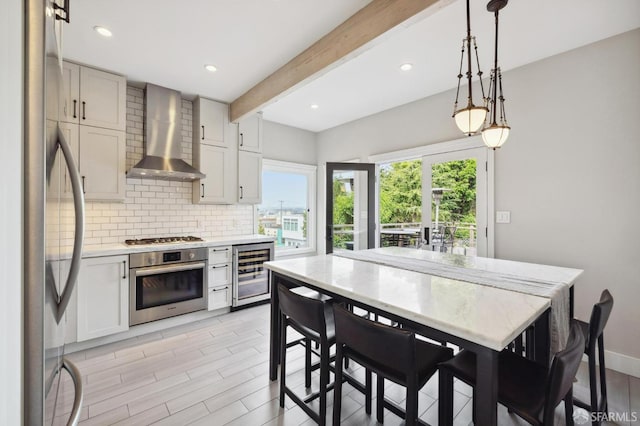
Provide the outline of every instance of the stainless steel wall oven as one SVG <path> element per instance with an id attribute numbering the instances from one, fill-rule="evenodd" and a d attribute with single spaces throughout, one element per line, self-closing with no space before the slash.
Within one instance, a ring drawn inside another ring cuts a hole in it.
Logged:
<path id="1" fill-rule="evenodd" d="M 205 309 L 207 305 L 207 261 L 208 253 L 207 248 L 196 248 L 190 249 L 136 253 L 130 254 L 130 325 L 134 325 Z"/>
<path id="2" fill-rule="evenodd" d="M 262 301 L 270 299 L 270 285 L 268 277 L 268 272 L 263 264 L 269 260 L 273 260 L 274 252 L 274 243 L 258 243 L 233 246 L 234 275 L 233 282 L 233 292 L 232 307 L 236 308 L 240 306 Z"/>

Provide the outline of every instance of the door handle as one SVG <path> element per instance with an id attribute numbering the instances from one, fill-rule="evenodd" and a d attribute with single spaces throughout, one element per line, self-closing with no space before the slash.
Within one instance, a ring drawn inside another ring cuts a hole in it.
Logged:
<path id="1" fill-rule="evenodd" d="M 333 239 L 332 230 L 332 226 L 327 226 L 326 238 L 328 241 L 332 241 Z"/>
<path id="2" fill-rule="evenodd" d="M 82 119 L 85 120 L 86 120 L 86 103 L 84 100 L 82 103 L 83 112 L 82 113 Z"/>
<path id="3" fill-rule="evenodd" d="M 122 278 L 125 279 L 126 279 L 126 260 L 124 260 L 122 261 L 123 267 L 123 274 Z"/>
<path id="4" fill-rule="evenodd" d="M 81 177 L 82 183 L 81 181 L 82 193 L 84 194 L 86 193 L 85 186 L 85 176 L 83 176 Z"/>
<path id="5" fill-rule="evenodd" d="M 243 186 L 240 186 L 240 199 L 243 199 Z"/>
<path id="6" fill-rule="evenodd" d="M 65 0 L 64 5 L 65 3 L 64 7 L 60 6 L 54 2 L 53 1 L 53 6 L 54 10 L 59 10 L 63 12 L 64 13 L 64 17 L 63 18 L 60 14 L 56 13 L 55 19 L 58 20 L 63 20 L 67 23 L 71 22 L 70 21 L 70 0 Z"/>
<path id="7" fill-rule="evenodd" d="M 73 406 L 67 425 L 77 425 L 79 422 L 84 395 L 81 375 L 79 369 L 70 361 L 65 357 L 62 358 L 62 368 L 68 371 L 74 384 L 75 393 Z"/>
<path id="8" fill-rule="evenodd" d="M 243 133 L 240 133 L 240 146 L 243 146 L 244 138 L 244 137 Z"/>
<path id="9" fill-rule="evenodd" d="M 77 118 L 77 112 L 76 114 L 77 106 L 77 101 L 75 98 L 73 101 L 73 118 Z"/>
<path id="10" fill-rule="evenodd" d="M 201 194 L 201 198 L 204 198 L 205 194 L 205 185 L 203 184 L 201 184 L 201 188 L 202 190 Z"/>
<path id="11" fill-rule="evenodd" d="M 201 139 L 204 140 L 205 138 L 205 126 L 203 125 L 201 125 L 202 131 L 202 135 Z"/>
<path id="12" fill-rule="evenodd" d="M 84 235 L 85 221 L 84 198 L 84 189 L 72 153 L 71 149 L 59 127 L 58 128 L 58 143 L 61 148 L 67 164 L 72 188 L 75 218 L 75 223 L 74 242 L 70 268 L 66 283 L 62 294 L 59 298 L 56 316 L 57 322 L 59 323 L 71 298 L 72 293 L 76 284 L 80 268 Z"/>

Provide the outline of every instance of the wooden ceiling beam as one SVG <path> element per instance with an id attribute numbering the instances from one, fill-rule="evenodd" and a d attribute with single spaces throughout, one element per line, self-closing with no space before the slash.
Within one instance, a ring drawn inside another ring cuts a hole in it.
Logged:
<path id="1" fill-rule="evenodd" d="M 380 41 L 382 34 L 388 35 L 390 31 L 402 24 L 408 25 L 416 20 L 422 19 L 455 0 L 372 0 L 369 4 L 361 9 L 341 24 L 266 78 L 231 103 L 230 108 L 230 119 L 234 122 L 271 104 L 302 85 L 313 80 Z"/>

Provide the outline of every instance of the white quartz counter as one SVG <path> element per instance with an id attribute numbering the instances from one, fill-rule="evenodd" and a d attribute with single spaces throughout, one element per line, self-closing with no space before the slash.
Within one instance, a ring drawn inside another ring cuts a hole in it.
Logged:
<path id="1" fill-rule="evenodd" d="M 174 250 L 202 247 L 209 247 L 244 244 L 269 242 L 273 242 L 275 238 L 262 235 L 253 234 L 251 235 L 245 235 L 213 238 L 200 242 L 166 243 L 162 244 L 142 245 L 127 245 L 123 243 L 119 243 L 110 245 L 87 246 L 83 248 L 83 258 L 87 258 L 107 256 L 129 254 L 139 252 L 144 252 Z"/>
<path id="2" fill-rule="evenodd" d="M 550 305 L 549 299 L 487 286 L 400 269 L 368 262 L 327 255 L 274 261 L 265 263 L 268 269 L 313 285 L 317 287 L 355 300 L 478 344 L 500 351 L 527 327 L 535 321 Z"/>

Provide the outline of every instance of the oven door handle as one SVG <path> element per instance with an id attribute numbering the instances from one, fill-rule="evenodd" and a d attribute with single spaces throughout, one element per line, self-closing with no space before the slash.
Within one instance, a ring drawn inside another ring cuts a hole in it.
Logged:
<path id="1" fill-rule="evenodd" d="M 179 265 L 161 266 L 156 266 L 145 268 L 141 268 L 132 270 L 135 274 L 136 277 L 155 275 L 161 273 L 167 273 L 176 272 L 199 269 L 205 269 L 206 267 L 205 263 L 192 263 Z"/>

